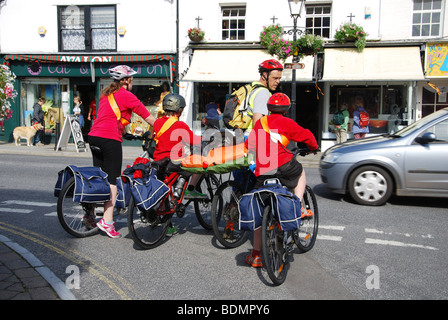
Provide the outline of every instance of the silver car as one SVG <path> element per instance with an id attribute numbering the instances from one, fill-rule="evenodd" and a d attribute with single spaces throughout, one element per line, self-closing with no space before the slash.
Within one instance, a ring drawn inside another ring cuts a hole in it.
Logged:
<path id="1" fill-rule="evenodd" d="M 396 133 L 358 140 L 349 141 L 332 147 L 324 152 L 320 161 L 320 170 L 321 178 L 326 187 L 336 193 L 346 194 L 348 192 L 355 202 L 364 205 L 383 205 L 393 193 L 400 196 L 448 197 L 448 107 L 427 116 Z"/>

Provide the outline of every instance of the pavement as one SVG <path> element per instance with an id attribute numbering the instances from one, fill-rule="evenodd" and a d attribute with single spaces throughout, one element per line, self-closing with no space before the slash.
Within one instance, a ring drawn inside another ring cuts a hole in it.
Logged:
<path id="1" fill-rule="evenodd" d="M 35 256 L 25 248 L 6 237 L 0 234 L 0 300 L 76 300 L 76 298 L 61 280 L 46 266 Z M 14 146 L 16 144 L 0 141 L 0 154 L 9 154 L 51 156 L 92 158 L 89 148 L 85 151 L 77 151 L 74 144 L 69 144 L 60 150 L 56 151 L 54 145 L 35 146 L 27 147 L 25 143 L 19 146 Z M 135 146 L 123 146 L 123 160 L 133 160 L 140 155 L 142 151 L 141 147 Z M 310 167 L 317 169 L 320 157 L 320 153 L 313 155 L 309 155 L 305 157 L 299 157 L 299 160 L 305 168 Z"/>

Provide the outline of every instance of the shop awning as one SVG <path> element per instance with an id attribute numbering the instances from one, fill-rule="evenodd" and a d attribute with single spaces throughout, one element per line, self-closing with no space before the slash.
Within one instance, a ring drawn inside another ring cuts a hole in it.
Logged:
<path id="1" fill-rule="evenodd" d="M 262 61 L 274 58 L 263 50 L 245 50 L 241 49 L 229 50 L 218 50 L 195 50 L 193 56 L 192 62 L 186 75 L 182 80 L 186 81 L 205 82 L 242 82 L 242 83 L 255 81 L 259 79 L 258 66 Z M 296 81 L 312 81 L 313 63 L 313 57 L 307 57 L 311 60 L 304 61 L 305 68 L 296 71 Z M 291 81 L 291 70 L 284 70 L 282 81 Z"/>
<path id="2" fill-rule="evenodd" d="M 331 48 L 325 49 L 323 78 L 322 81 L 335 82 L 341 81 L 345 82 L 352 81 L 425 81 L 420 55 L 420 47 L 414 46 L 408 47 L 390 47 L 364 48 L 363 52 L 359 52 L 354 48 Z"/>
<path id="3" fill-rule="evenodd" d="M 32 62 L 34 61 L 43 63 L 60 62 L 86 63 L 95 62 L 126 63 L 124 62 L 131 63 L 141 62 L 156 61 L 174 61 L 173 55 L 152 55 L 148 54 L 144 55 L 61 55 L 27 54 L 6 54 L 4 57 L 5 60 L 28 61 Z"/>

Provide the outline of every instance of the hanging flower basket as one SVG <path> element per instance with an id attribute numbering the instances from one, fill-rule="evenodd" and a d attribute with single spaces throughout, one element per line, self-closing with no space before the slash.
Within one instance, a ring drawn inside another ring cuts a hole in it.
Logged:
<path id="1" fill-rule="evenodd" d="M 293 50 L 292 43 L 282 38 L 283 33 L 282 28 L 279 24 L 275 24 L 277 25 L 265 26 L 260 34 L 260 43 L 268 52 L 270 54 L 278 57 L 278 59 L 283 61 L 291 55 L 293 54 Z"/>
<path id="2" fill-rule="evenodd" d="M 340 26 L 336 31 L 335 36 L 334 36 L 337 41 L 341 43 L 354 42 L 355 47 L 357 48 L 359 52 L 362 52 L 366 44 L 366 38 L 368 35 L 363 29 L 362 27 L 354 23 L 345 23 Z"/>
<path id="3" fill-rule="evenodd" d="M 294 42 L 294 47 L 297 52 L 297 55 L 301 58 L 303 58 L 303 56 L 313 56 L 320 52 L 322 52 L 324 48 L 324 40 L 319 36 L 311 34 L 305 34 L 298 39 L 297 39 L 295 43 Z"/>
<path id="4" fill-rule="evenodd" d="M 11 119 L 12 115 L 11 104 L 11 100 L 17 96 L 17 92 L 14 89 L 14 83 L 16 78 L 15 74 L 11 71 L 9 67 L 5 65 L 0 65 L 0 126 L 3 126 L 5 120 Z"/>
<path id="5" fill-rule="evenodd" d="M 199 42 L 203 40 L 205 35 L 205 32 L 199 28 L 190 28 L 188 31 L 188 37 L 189 37 L 191 41 L 195 42 Z"/>
<path id="6" fill-rule="evenodd" d="M 290 56 L 295 55 L 300 59 L 308 55 L 313 56 L 322 51 L 324 46 L 324 41 L 322 37 L 309 34 L 305 34 L 294 42 L 286 40 L 282 38 L 283 34 L 282 28 L 279 24 L 266 27 L 265 26 L 260 34 L 260 44 L 267 50 L 269 54 L 277 56 L 279 60 L 285 61 Z"/>

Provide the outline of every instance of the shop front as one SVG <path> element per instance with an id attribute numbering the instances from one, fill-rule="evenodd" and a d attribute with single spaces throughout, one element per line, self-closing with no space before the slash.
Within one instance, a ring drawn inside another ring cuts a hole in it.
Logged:
<path id="1" fill-rule="evenodd" d="M 397 47 L 366 47 L 361 53 L 351 48 L 326 48 L 324 54 L 324 65 L 322 81 L 324 85 L 324 104 L 322 118 L 322 134 L 321 149 L 325 150 L 337 142 L 334 131 L 333 116 L 337 110 L 348 109 L 350 116 L 348 138 L 352 140 L 353 111 L 361 105 L 369 114 L 370 122 L 368 136 L 395 132 L 401 128 L 419 119 L 422 115 L 419 100 L 420 89 L 426 85 L 427 81 L 424 76 L 421 55 L 421 47 L 416 45 Z"/>
<path id="2" fill-rule="evenodd" d="M 448 107 L 448 101 L 447 97 L 448 93 L 448 43 L 428 43 L 426 47 L 425 66 L 426 76 L 430 82 L 422 88 L 421 103 L 421 113 L 422 117 L 439 110 Z"/>
<path id="3" fill-rule="evenodd" d="M 45 98 L 46 102 L 42 107 L 45 115 L 45 144 L 52 143 L 57 133 L 57 128 L 63 125 L 66 115 L 73 114 L 74 98 L 79 97 L 83 104 L 82 112 L 85 120 L 85 124 L 82 130 L 84 135 L 87 135 L 94 120 L 96 108 L 102 89 L 111 83 L 108 70 L 115 65 L 126 64 L 133 68 L 137 73 L 134 77 L 134 83 L 132 91 L 150 111 L 154 112 L 165 84 L 171 92 L 175 69 L 174 55 L 118 55 L 96 56 L 76 55 L 72 56 L 60 55 L 6 55 L 2 57 L 3 63 L 8 64 L 17 77 L 15 85 L 18 95 L 12 103 L 13 117 L 7 121 L 1 129 L 0 140 L 12 141 L 12 131 L 16 126 L 30 125 L 34 105 L 40 97 Z M 130 125 L 126 130 L 131 131 L 142 120 L 135 118 L 134 126 Z"/>

